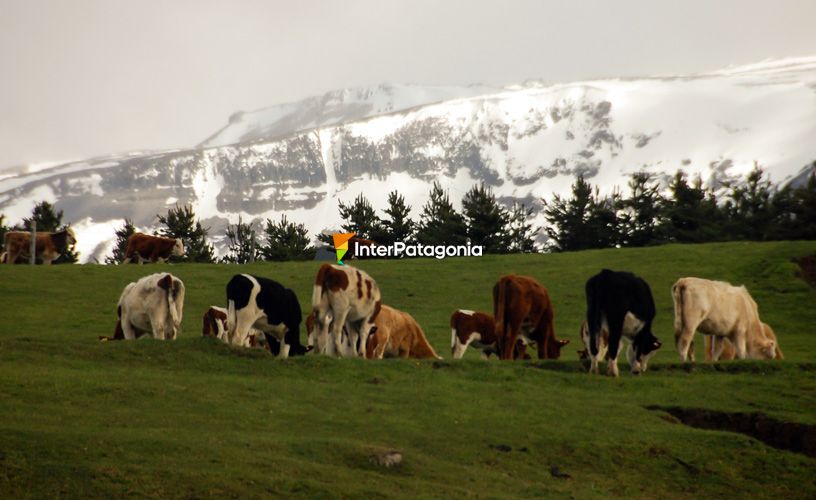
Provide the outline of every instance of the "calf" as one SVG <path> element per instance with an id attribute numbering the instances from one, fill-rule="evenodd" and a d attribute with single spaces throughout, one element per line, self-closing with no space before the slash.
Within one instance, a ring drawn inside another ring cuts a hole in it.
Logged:
<path id="1" fill-rule="evenodd" d="M 561 347 L 569 343 L 569 340 L 556 340 L 554 329 L 554 311 L 547 291 L 541 284 L 531 277 L 512 275 L 502 276 L 493 289 L 493 299 L 497 345 L 501 359 L 509 360 L 514 359 L 516 343 L 520 337 L 527 343 L 536 342 L 539 359 L 559 359 Z"/>
<path id="2" fill-rule="evenodd" d="M 67 251 L 77 241 L 72 228 L 67 228 L 57 232 L 36 232 L 35 255 L 44 265 L 49 265 Z M 12 265 L 30 255 L 31 233 L 22 231 L 7 231 L 4 236 L 5 262 Z"/>
<path id="3" fill-rule="evenodd" d="M 100 337 L 100 340 L 117 340 L 122 339 L 131 340 L 145 334 L 150 334 L 157 339 L 175 339 L 179 333 L 182 317 L 185 288 L 182 281 L 169 273 L 156 273 L 142 278 L 136 282 L 128 284 L 124 289 L 120 297 L 117 308 L 118 319 L 113 337 Z"/>
<path id="4" fill-rule="evenodd" d="M 717 337 L 726 338 L 733 344 L 736 358 L 773 359 L 776 355 L 777 344 L 772 329 L 767 337 L 759 317 L 757 305 L 744 286 L 737 287 L 725 282 L 691 277 L 679 279 L 672 287 L 675 316 L 674 321 L 675 341 L 679 356 L 684 362 L 690 359 L 690 347 L 695 331 Z"/>
<path id="5" fill-rule="evenodd" d="M 303 355 L 308 351 L 300 342 L 301 309 L 298 299 L 293 291 L 272 280 L 246 274 L 233 275 L 226 288 L 228 308 L 227 314 L 228 334 L 229 342 L 234 345 L 245 345 L 253 328 L 263 332 L 271 351 L 283 359 L 290 355 Z"/>
<path id="6" fill-rule="evenodd" d="M 226 343 L 229 343 L 228 336 L 228 310 L 217 306 L 210 306 L 203 316 L 203 323 L 202 336 L 214 337 Z M 261 332 L 252 328 L 243 347 L 255 347 L 259 345 L 260 336 Z"/>
<path id="7" fill-rule="evenodd" d="M 396 357 L 426 359 L 441 359 L 428 342 L 422 329 L 411 315 L 405 312 L 397 310 L 387 305 L 382 305 L 381 309 L 374 322 L 376 327 L 374 333 L 369 335 L 366 347 L 366 357 L 370 359 L 381 359 L 385 357 Z"/>
<path id="8" fill-rule="evenodd" d="M 642 279 L 629 272 L 617 272 L 605 269 L 586 282 L 585 290 L 587 303 L 587 320 L 589 339 L 589 347 L 591 363 L 590 373 L 599 373 L 598 360 L 603 359 L 600 344 L 603 329 L 608 330 L 607 373 L 612 376 L 618 376 L 617 358 L 622 336 L 630 341 L 627 354 L 632 373 L 636 375 L 646 370 L 649 359 L 662 345 L 652 332 L 652 325 L 656 312 L 653 298 L 649 285 Z"/>
<path id="9" fill-rule="evenodd" d="M 184 248 L 182 240 L 178 238 L 169 238 L 158 236 L 154 236 L 141 233 L 134 233 L 128 238 L 126 252 L 122 263 L 128 263 L 135 259 L 139 264 L 143 263 L 145 259 L 152 263 L 159 262 L 165 262 L 172 256 L 182 256 L 184 253 Z"/>
<path id="10" fill-rule="evenodd" d="M 451 351 L 453 359 L 461 359 L 469 345 L 482 351 L 482 359 L 488 359 L 492 353 L 498 355 L 498 350 L 495 332 L 496 328 L 493 315 L 467 310 L 456 310 L 450 317 L 451 335 Z M 526 346 L 520 338 L 517 342 L 514 354 L 514 358 L 530 359 L 530 355 L 526 353 Z"/>
<path id="11" fill-rule="evenodd" d="M 312 306 L 315 322 L 314 343 L 319 353 L 324 354 L 343 356 L 347 355 L 364 357 L 368 336 L 376 331 L 374 322 L 381 308 L 381 297 L 379 288 L 374 280 L 365 272 L 347 265 L 337 265 L 323 264 L 318 271 L 313 289 Z M 347 333 L 344 337 L 344 327 Z"/>
<path id="12" fill-rule="evenodd" d="M 705 357 L 706 361 L 732 360 L 736 358 L 736 351 L 733 343 L 725 337 L 705 335 Z M 782 360 L 784 356 L 780 348 L 776 337 L 770 326 L 762 322 L 763 339 L 771 340 L 776 343 L 773 359 Z M 762 352 L 761 349 L 755 349 L 748 348 L 749 356 L 751 352 Z M 693 361 L 693 347 L 689 348 L 689 356 Z M 761 359 L 768 359 L 764 357 Z"/>

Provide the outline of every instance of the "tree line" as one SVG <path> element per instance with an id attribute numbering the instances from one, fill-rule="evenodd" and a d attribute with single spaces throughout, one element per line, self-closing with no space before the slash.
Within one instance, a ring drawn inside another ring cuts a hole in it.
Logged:
<path id="1" fill-rule="evenodd" d="M 340 229 L 325 229 L 312 241 L 304 224 L 293 223 L 283 214 L 279 220 L 267 219 L 258 227 L 241 219 L 226 228 L 227 252 L 218 260 L 208 239 L 210 230 L 198 221 L 191 205 L 175 206 L 164 215 L 157 215 L 160 225 L 156 235 L 183 239 L 186 251 L 184 257 L 172 257 L 174 261 L 241 263 L 256 261 L 312 260 L 320 247 L 333 250 L 331 232 L 350 232 L 385 245 L 400 241 L 421 243 L 425 245 L 483 245 L 485 253 L 529 253 L 543 250 L 559 252 L 599 248 L 658 245 L 671 242 L 692 243 L 733 240 L 750 241 L 816 239 L 816 171 L 802 187 L 774 187 L 761 168 L 755 165 L 744 183 L 735 183 L 716 190 L 705 186 L 699 175 L 691 179 L 679 169 L 665 191 L 653 175 L 645 172 L 631 174 L 626 195 L 616 187 L 606 195 L 582 177 L 577 177 L 568 196 L 554 195 L 551 200 L 541 200 L 545 224 L 542 228 L 533 226 L 535 208 L 516 202 L 507 208 L 484 183 L 474 185 L 462 198 L 460 211 L 456 210 L 447 191 L 435 181 L 416 221 L 410 217 L 411 208 L 396 189 L 388 194 L 386 207 L 379 213 L 362 193 L 347 204 L 340 200 L 338 207 L 342 222 Z M 47 202 L 40 202 L 19 227 L 7 228 L 0 214 L 0 242 L 8 229 L 29 230 L 35 220 L 39 231 L 56 231 L 66 227 L 62 222 L 63 214 Z M 103 260 L 108 264 L 120 263 L 124 257 L 128 237 L 136 231 L 131 221 L 127 219 L 116 231 L 116 243 L 112 253 Z M 57 262 L 76 262 L 79 254 L 72 248 Z M 542 230 L 547 237 L 543 246 L 536 241 Z"/>

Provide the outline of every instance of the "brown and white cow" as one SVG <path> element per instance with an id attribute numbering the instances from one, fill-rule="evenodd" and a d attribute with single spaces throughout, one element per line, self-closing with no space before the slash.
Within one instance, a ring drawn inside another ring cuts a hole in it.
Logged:
<path id="1" fill-rule="evenodd" d="M 366 272 L 347 265 L 339 265 L 323 264 L 318 271 L 313 289 L 312 305 L 315 326 L 309 340 L 309 345 L 314 346 L 318 353 L 341 356 L 360 356 L 364 358 L 368 334 L 374 333 L 374 322 L 381 308 L 381 297 L 379 288 L 374 280 Z M 349 335 L 343 335 L 344 327 Z"/>
<path id="2" fill-rule="evenodd" d="M 182 240 L 178 238 L 169 238 L 158 236 L 154 236 L 141 233 L 134 233 L 128 238 L 126 251 L 123 263 L 125 264 L 130 262 L 135 258 L 140 265 L 146 260 L 153 263 L 158 262 L 165 262 L 172 256 L 182 256 L 184 253 L 184 248 Z"/>
<path id="3" fill-rule="evenodd" d="M 537 280 L 526 276 L 508 275 L 500 278 L 493 290 L 493 299 L 497 344 L 501 360 L 510 360 L 514 358 L 514 349 L 519 338 L 523 338 L 526 343 L 536 342 L 539 359 L 558 359 L 562 347 L 568 344 L 569 340 L 556 340 L 554 329 L 554 311 L 547 290 Z"/>
<path id="4" fill-rule="evenodd" d="M 142 278 L 136 282 L 130 283 L 124 288 L 117 305 L 117 311 L 118 319 L 113 337 L 100 337 L 100 340 L 131 340 L 150 333 L 154 338 L 163 340 L 176 338 L 180 330 L 182 318 L 185 289 L 183 282 L 176 277 L 168 273 L 156 273 Z"/>
<path id="5" fill-rule="evenodd" d="M 736 359 L 736 350 L 733 343 L 724 337 L 705 335 L 705 357 L 706 361 L 732 360 Z M 769 325 L 762 323 L 763 338 L 776 342 L 773 359 L 784 360 L 784 356 L 780 348 L 775 334 Z M 693 361 L 693 345 L 690 349 L 690 357 Z M 752 349 L 748 348 L 749 353 L 753 352 L 757 352 L 756 348 Z M 764 357 L 761 359 L 770 359 Z M 760 348 L 759 352 L 763 352 Z"/>
<path id="6" fill-rule="evenodd" d="M 67 251 L 77 241 L 72 228 L 67 228 L 57 232 L 37 232 L 35 246 L 36 258 L 41 259 L 44 265 L 49 265 Z M 14 264 L 25 258 L 30 256 L 31 233 L 23 231 L 8 231 L 4 238 L 4 246 L 6 255 L 5 262 L 9 264 Z"/>
<path id="7" fill-rule="evenodd" d="M 450 319 L 451 333 L 451 351 L 453 359 L 461 359 L 469 346 L 482 351 L 482 358 L 487 359 L 493 354 L 498 355 L 498 350 L 495 331 L 496 327 L 494 317 L 490 314 L 468 310 L 458 310 L 453 312 Z M 517 342 L 514 358 L 530 359 L 530 355 L 526 353 L 526 346 L 520 338 Z"/>
<path id="8" fill-rule="evenodd" d="M 365 251 L 360 250 L 363 246 L 368 248 L 378 246 L 378 243 L 372 240 L 367 239 L 354 236 L 348 240 L 348 249 L 344 257 L 344 260 L 357 259 L 362 259 L 371 258 L 366 255 L 362 255 Z"/>
<path id="9" fill-rule="evenodd" d="M 366 348 L 366 357 L 370 359 L 381 359 L 385 357 L 394 357 L 424 359 L 441 359 L 428 342 L 422 329 L 413 317 L 409 314 L 386 305 L 382 305 L 379 313 L 374 320 L 375 330 L 368 338 Z"/>
<path id="10" fill-rule="evenodd" d="M 228 323 L 227 325 L 228 309 L 216 306 L 210 306 L 203 316 L 203 323 L 202 336 L 214 337 L 226 343 L 229 343 L 228 334 Z M 259 342 L 262 337 L 262 332 L 252 329 L 244 342 L 244 347 L 255 347 L 259 345 Z"/>
<path id="11" fill-rule="evenodd" d="M 777 344 L 775 338 L 767 338 L 758 311 L 758 307 L 744 286 L 737 287 L 723 281 L 715 281 L 692 277 L 678 279 L 672 287 L 675 314 L 674 323 L 676 348 L 681 359 L 686 362 L 690 356 L 690 347 L 696 330 L 705 335 L 726 338 L 734 345 L 736 358 L 771 359 L 775 357 Z"/>

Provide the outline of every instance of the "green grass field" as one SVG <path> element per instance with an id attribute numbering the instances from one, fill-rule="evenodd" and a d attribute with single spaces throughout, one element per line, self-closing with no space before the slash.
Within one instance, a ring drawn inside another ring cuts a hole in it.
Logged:
<path id="1" fill-rule="evenodd" d="M 645 409 L 649 405 L 701 408 L 734 412 L 760 412 L 783 421 L 816 424 L 816 293 L 797 277 L 791 258 L 815 252 L 816 242 L 690 245 L 526 256 L 490 256 L 467 259 L 356 262 L 379 282 L 384 302 L 414 315 L 441 356 L 450 358 L 449 314 L 457 308 L 491 311 L 491 287 L 502 273 L 533 275 L 549 289 L 556 311 L 556 335 L 572 340 L 559 361 L 508 362 L 482 361 L 474 350 L 461 361 L 361 360 L 309 356 L 281 361 L 260 350 L 232 348 L 201 336 L 201 316 L 208 305 L 224 305 L 224 286 L 233 273 L 248 272 L 275 279 L 296 291 L 306 312 L 317 262 L 246 265 L 102 266 L 0 266 L 0 308 L 5 326 L 0 333 L 0 497 L 261 497 L 630 497 L 657 498 L 729 496 L 816 498 L 816 458 L 774 448 L 743 434 L 686 427 L 664 412 Z M 688 371 L 673 348 L 671 285 L 678 277 L 691 275 L 746 285 L 758 303 L 763 320 L 773 326 L 786 357 L 782 362 L 730 362 L 720 370 L 701 362 Z M 630 376 L 624 360 L 620 379 L 585 374 L 577 359 L 578 329 L 584 314 L 584 282 L 603 267 L 634 271 L 651 284 L 658 308 L 654 332 L 664 343 L 644 377 Z M 126 283 L 164 269 L 182 278 L 187 287 L 183 330 L 178 341 L 97 342 L 97 336 L 113 333 L 117 297 Z M 370 455 L 393 449 L 403 453 L 403 464 L 387 470 L 371 463 Z M 513 451 L 499 451 L 494 445 L 508 445 Z"/>

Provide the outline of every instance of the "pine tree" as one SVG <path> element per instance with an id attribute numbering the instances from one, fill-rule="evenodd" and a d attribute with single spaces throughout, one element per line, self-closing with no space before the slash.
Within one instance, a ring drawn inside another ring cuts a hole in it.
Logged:
<path id="1" fill-rule="evenodd" d="M 415 225 L 414 221 L 410 219 L 410 208 L 406 205 L 404 197 L 395 190 L 389 193 L 388 198 L 389 207 L 384 211 L 388 218 L 380 220 L 377 231 L 372 235 L 372 239 L 378 243 L 385 245 L 389 245 L 397 241 L 407 241 L 411 239 L 415 231 Z"/>
<path id="2" fill-rule="evenodd" d="M 638 172 L 632 174 L 628 184 L 630 191 L 630 196 L 621 201 L 622 209 L 621 220 L 622 244 L 638 247 L 659 244 L 663 240 L 661 229 L 664 225 L 664 199 L 660 192 L 660 184 L 652 181 L 652 175 L 646 172 Z"/>
<path id="3" fill-rule="evenodd" d="M 509 220 L 508 211 L 498 203 L 491 189 L 481 183 L 472 187 L 465 195 L 462 201 L 464 218 L 467 228 L 467 235 L 471 243 L 475 245 L 482 245 L 485 253 L 507 253 L 509 249 L 509 236 L 506 231 Z"/>
<path id="4" fill-rule="evenodd" d="M 620 221 L 617 214 L 620 203 L 620 195 L 616 192 L 611 197 L 601 198 L 598 189 L 595 189 L 579 175 L 572 187 L 572 198 L 564 199 L 555 194 L 551 202 L 543 200 L 545 217 L 547 221 L 546 232 L 550 239 L 548 246 L 555 251 L 567 251 L 611 247 L 620 244 Z"/>
<path id="5" fill-rule="evenodd" d="M 786 186 L 774 193 L 771 203 L 772 219 L 770 226 L 768 239 L 785 240 L 816 240 L 816 167 L 805 185 L 797 188 Z"/>
<path id="6" fill-rule="evenodd" d="M 749 174 L 745 184 L 737 184 L 731 188 L 729 195 L 730 199 L 726 202 L 725 209 L 728 219 L 727 227 L 730 238 L 740 240 L 752 240 L 756 241 L 767 239 L 769 235 L 771 222 L 774 217 L 772 203 L 772 196 L 771 183 L 768 179 L 763 180 L 764 172 L 755 162 L 754 168 Z"/>
<path id="7" fill-rule="evenodd" d="M 339 211 L 344 223 L 341 227 L 344 233 L 354 233 L 361 238 L 371 239 L 379 230 L 379 220 L 376 215 L 375 211 L 370 202 L 360 193 L 351 204 L 347 205 L 341 202 L 339 204 Z"/>
<path id="8" fill-rule="evenodd" d="M 303 260 L 309 260 L 314 259 L 316 248 L 312 246 L 304 224 L 296 224 L 288 221 L 286 216 L 282 215 L 281 220 L 277 223 L 267 218 L 265 231 L 266 237 L 266 245 L 261 249 L 264 259 L 272 261 Z"/>
<path id="9" fill-rule="evenodd" d="M 0 214 L 0 253 L 4 250 L 5 233 L 11 229 L 5 225 L 5 215 Z"/>
<path id="10" fill-rule="evenodd" d="M 689 185 L 684 172 L 679 169 L 670 185 L 671 198 L 665 203 L 665 230 L 668 239 L 679 242 L 691 242 L 695 243 L 721 240 L 725 238 L 724 229 L 725 221 L 723 212 L 718 205 L 715 194 L 710 190 L 704 188 L 700 176 L 696 177 L 693 184 Z"/>
<path id="11" fill-rule="evenodd" d="M 62 224 L 63 210 L 55 211 L 55 206 L 46 201 L 43 201 L 34 206 L 31 218 L 23 218 L 23 230 L 27 231 L 31 231 L 33 222 L 36 222 L 36 232 L 53 232 L 60 231 L 69 227 Z M 75 249 L 75 244 L 68 247 L 53 263 L 57 264 L 66 263 L 76 263 L 79 259 L 79 253 Z"/>
<path id="12" fill-rule="evenodd" d="M 181 238 L 184 245 L 185 253 L 183 257 L 171 257 L 171 261 L 206 263 L 212 263 L 214 259 L 213 247 L 207 241 L 208 228 L 204 228 L 196 219 L 192 206 L 188 204 L 182 207 L 176 204 L 175 208 L 169 209 L 166 216 L 157 215 L 159 222 L 165 226 L 158 231 L 160 235 L 172 238 Z"/>
<path id="13" fill-rule="evenodd" d="M 115 231 L 116 239 L 116 243 L 110 256 L 105 257 L 104 263 L 108 264 L 120 264 L 124 260 L 127 247 L 128 238 L 135 233 L 135 228 L 131 220 L 126 218 L 124 221 L 123 226 Z"/>
<path id="14" fill-rule="evenodd" d="M 416 237 L 419 243 L 430 245 L 463 245 L 467 243 L 467 227 L 463 216 L 455 211 L 447 193 L 443 190 L 438 182 L 434 182 L 430 195 L 429 201 L 424 205 L 417 228 Z"/>
<path id="15" fill-rule="evenodd" d="M 220 261 L 227 263 L 245 264 L 257 260 L 261 257 L 261 251 L 260 246 L 257 241 L 256 233 L 251 224 L 243 223 L 240 215 L 238 222 L 235 226 L 228 225 L 225 232 L 229 244 L 227 253 Z"/>
<path id="16" fill-rule="evenodd" d="M 524 204 L 514 202 L 513 208 L 509 213 L 509 221 L 506 227 L 506 231 L 509 238 L 508 253 L 533 253 L 537 251 L 535 241 L 538 231 L 529 220 L 533 213 L 533 208 L 527 209 Z"/>

